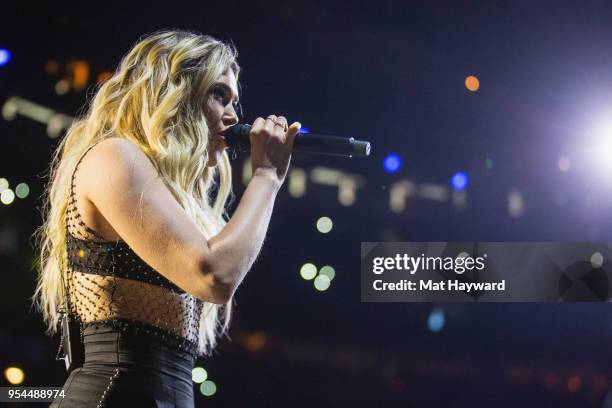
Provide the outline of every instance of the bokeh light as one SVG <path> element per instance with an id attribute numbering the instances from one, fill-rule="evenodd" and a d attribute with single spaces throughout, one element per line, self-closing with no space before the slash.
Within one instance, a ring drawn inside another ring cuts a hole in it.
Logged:
<path id="1" fill-rule="evenodd" d="M 320 217 L 317 221 L 316 225 L 317 229 L 319 232 L 324 234 L 328 233 L 332 230 L 333 226 L 333 222 L 332 221 L 329 217 L 325 216 L 324 217 Z"/>
<path id="2" fill-rule="evenodd" d="M 2 66 L 6 65 L 10 62 L 11 56 L 11 54 L 9 50 L 2 48 L 0 48 L 0 66 Z"/>
<path id="3" fill-rule="evenodd" d="M 317 273 L 317 269 L 315 265 L 311 263 L 304 263 L 300 269 L 300 274 L 302 278 L 306 280 L 310 280 L 314 278 L 315 277 Z"/>
<path id="4" fill-rule="evenodd" d="M 1 202 L 6 205 L 9 205 L 14 201 L 15 197 L 15 193 L 10 189 L 6 189 L 0 193 L 0 202 Z"/>
<path id="5" fill-rule="evenodd" d="M 70 88 L 70 84 L 67 80 L 61 79 L 63 80 L 58 81 L 55 86 L 55 92 L 59 95 L 64 95 L 68 92 Z"/>
<path id="6" fill-rule="evenodd" d="M 603 255 L 602 254 L 598 252 L 594 252 L 590 258 L 590 262 L 593 268 L 599 268 L 603 265 L 604 261 Z"/>
<path id="7" fill-rule="evenodd" d="M 478 79 L 476 76 L 470 75 L 465 78 L 465 84 L 466 88 L 470 91 L 475 92 L 479 89 L 480 84 Z"/>
<path id="8" fill-rule="evenodd" d="M 22 199 L 26 198 L 29 194 L 30 190 L 29 186 L 25 183 L 20 183 L 16 186 L 15 191 L 15 193 L 18 198 Z"/>
<path id="9" fill-rule="evenodd" d="M 98 83 L 101 83 L 106 81 L 112 77 L 112 73 L 107 71 L 103 71 L 105 72 L 102 72 L 98 75 L 97 80 Z"/>
<path id="10" fill-rule="evenodd" d="M 396 173 L 401 168 L 402 162 L 400 156 L 396 154 L 389 154 L 384 160 L 383 164 L 384 170 L 388 173 Z"/>
<path id="11" fill-rule="evenodd" d="M 60 65 L 58 61 L 51 59 L 46 62 L 44 66 L 44 70 L 47 74 L 51 75 L 55 74 L 59 71 Z"/>
<path id="12" fill-rule="evenodd" d="M 323 275 L 328 277 L 330 281 L 334 279 L 335 275 L 335 269 L 332 267 L 328 265 L 326 265 L 321 268 L 319 272 L 320 275 Z"/>
<path id="13" fill-rule="evenodd" d="M 217 386 L 214 382 L 210 380 L 205 380 L 200 386 L 200 392 L 205 396 L 211 396 L 215 394 L 217 390 Z"/>
<path id="14" fill-rule="evenodd" d="M 427 325 L 429 329 L 433 332 L 438 332 L 442 330 L 445 324 L 445 317 L 443 311 L 440 309 L 434 309 L 430 314 L 427 321 Z"/>
<path id="15" fill-rule="evenodd" d="M 468 184 L 468 175 L 464 172 L 460 171 L 456 173 L 455 173 L 451 179 L 451 185 L 454 190 L 462 190 L 466 188 Z"/>
<path id="16" fill-rule="evenodd" d="M 249 351 L 254 352 L 258 351 L 264 348 L 268 341 L 268 337 L 264 331 L 258 331 L 253 333 L 249 334 L 245 337 L 244 345 Z"/>
<path id="17" fill-rule="evenodd" d="M 201 383 L 207 380 L 208 375 L 206 370 L 202 367 L 197 366 L 192 369 L 192 378 L 193 382 L 197 383 Z"/>
<path id="18" fill-rule="evenodd" d="M 6 189 L 9 188 L 9 184 L 8 180 L 4 178 L 0 178 L 0 193 Z"/>
<path id="19" fill-rule="evenodd" d="M 319 275 L 314 279 L 314 284 L 315 288 L 319 291 L 324 291 L 328 289 L 330 285 L 330 279 L 325 275 Z"/>
<path id="20" fill-rule="evenodd" d="M 4 375 L 7 381 L 11 384 L 16 385 L 20 384 L 24 381 L 25 377 L 25 374 L 21 368 L 12 366 L 11 367 L 7 367 L 4 371 Z"/>

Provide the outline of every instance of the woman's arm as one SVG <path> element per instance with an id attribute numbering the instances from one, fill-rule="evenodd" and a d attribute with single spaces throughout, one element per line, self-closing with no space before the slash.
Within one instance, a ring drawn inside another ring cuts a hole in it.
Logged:
<path id="1" fill-rule="evenodd" d="M 270 115 L 267 120 L 259 118 L 255 121 L 250 132 L 252 177 L 233 216 L 220 233 L 207 242 L 211 253 L 202 259 L 202 271 L 212 271 L 216 279 L 216 285 L 222 298 L 230 299 L 257 257 L 261 249 L 269 223 L 277 193 L 285 178 L 289 165 L 294 139 L 302 126 L 297 122 L 288 127 L 285 118 Z M 280 122 L 284 127 L 278 126 Z"/>
<path id="2" fill-rule="evenodd" d="M 201 261 L 201 270 L 206 271 L 213 271 L 220 297 L 224 299 L 230 299 L 236 289 L 250 269 L 261 249 L 268 227 L 277 193 L 281 185 L 274 169 L 258 168 L 253 175 L 247 187 L 233 216 L 220 233 L 209 240 L 208 245 L 211 254 L 204 255 Z"/>
<path id="3" fill-rule="evenodd" d="M 299 129 L 299 124 L 295 124 L 287 131 L 279 132 L 280 127 L 271 128 L 271 121 L 259 118 L 254 124 L 251 132 L 253 176 L 242 197 L 235 213 L 219 234 L 207 240 L 170 192 L 145 154 L 133 142 L 120 138 L 111 138 L 99 143 L 85 156 L 79 168 L 78 184 L 84 195 L 124 241 L 149 265 L 185 291 L 204 301 L 221 304 L 228 301 L 254 261 L 261 248 L 269 223 L 276 195 L 285 177 L 289 163 L 293 140 Z"/>

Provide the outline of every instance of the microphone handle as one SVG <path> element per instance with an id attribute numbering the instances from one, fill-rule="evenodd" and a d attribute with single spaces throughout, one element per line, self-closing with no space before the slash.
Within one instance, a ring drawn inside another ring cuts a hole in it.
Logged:
<path id="1" fill-rule="evenodd" d="M 325 135 L 297 133 L 294 141 L 293 152 L 317 154 L 346 157 L 364 157 L 369 156 L 371 147 L 369 142 L 357 140 L 353 138 L 347 138 Z M 250 133 L 251 125 L 245 124 L 238 124 L 227 134 L 228 145 L 233 148 L 246 153 L 250 152 Z"/>

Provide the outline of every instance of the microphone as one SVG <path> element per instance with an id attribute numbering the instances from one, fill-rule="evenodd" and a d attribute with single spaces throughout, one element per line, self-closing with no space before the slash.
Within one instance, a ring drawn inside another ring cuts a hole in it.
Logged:
<path id="1" fill-rule="evenodd" d="M 371 147 L 369 142 L 347 138 L 326 135 L 322 135 L 299 132 L 294 139 L 293 152 L 348 157 L 364 157 L 369 156 Z M 250 152 L 250 135 L 251 125 L 245 124 L 236 124 L 228 129 L 225 133 L 226 141 L 229 147 L 241 152 L 246 153 Z"/>

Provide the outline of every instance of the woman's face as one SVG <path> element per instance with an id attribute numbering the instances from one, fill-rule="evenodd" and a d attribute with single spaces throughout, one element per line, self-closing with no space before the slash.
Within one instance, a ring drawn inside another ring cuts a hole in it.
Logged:
<path id="1" fill-rule="evenodd" d="M 236 111 L 238 104 L 238 99 L 237 82 L 236 77 L 232 69 L 228 69 L 212 86 L 207 99 L 205 114 L 210 132 L 208 149 L 209 155 L 208 166 L 215 166 L 220 158 L 222 151 L 228 147 L 222 134 L 230 127 L 239 121 Z"/>

